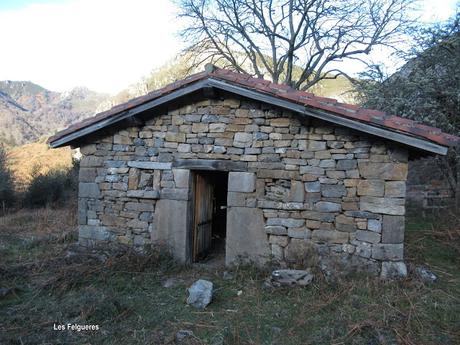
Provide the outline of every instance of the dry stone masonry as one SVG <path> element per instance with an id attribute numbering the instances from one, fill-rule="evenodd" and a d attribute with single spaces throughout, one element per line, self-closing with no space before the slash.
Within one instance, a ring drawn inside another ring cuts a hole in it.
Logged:
<path id="1" fill-rule="evenodd" d="M 273 259 L 287 266 L 316 259 L 321 266 L 329 270 L 364 270 L 376 273 L 388 272 L 403 265 L 405 198 L 405 183 L 408 171 L 408 152 L 395 144 L 371 138 L 342 127 L 336 127 L 317 120 L 310 120 L 265 104 L 233 98 L 219 100 L 205 100 L 167 111 L 163 115 L 150 118 L 144 124 L 106 133 L 83 147 L 79 181 L 79 238 L 82 245 L 91 245 L 100 241 L 128 244 L 140 248 L 151 244 L 168 246 L 179 260 L 186 261 L 189 256 L 187 241 L 188 216 L 191 199 L 191 170 L 210 165 L 228 171 L 227 220 L 227 263 L 246 257 L 258 262 Z"/>

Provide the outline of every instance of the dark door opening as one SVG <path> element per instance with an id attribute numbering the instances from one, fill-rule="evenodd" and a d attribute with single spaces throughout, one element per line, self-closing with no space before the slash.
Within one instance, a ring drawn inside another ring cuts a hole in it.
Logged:
<path id="1" fill-rule="evenodd" d="M 227 214 L 226 209 L 227 202 L 228 172 L 219 172 L 197 171 L 194 174 L 194 188 L 193 215 L 191 245 L 192 261 L 195 262 L 204 260 L 225 259 L 226 218 Z"/>

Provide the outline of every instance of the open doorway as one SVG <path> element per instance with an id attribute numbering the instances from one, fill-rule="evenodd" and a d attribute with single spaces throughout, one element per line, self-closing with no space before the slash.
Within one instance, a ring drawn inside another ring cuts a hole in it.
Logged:
<path id="1" fill-rule="evenodd" d="M 192 262 L 207 261 L 225 261 L 225 245 L 226 233 L 228 174 L 227 172 L 213 171 L 195 171 L 193 175 L 193 188 L 194 194 L 192 210 L 193 218 L 192 223 L 191 246 Z"/>

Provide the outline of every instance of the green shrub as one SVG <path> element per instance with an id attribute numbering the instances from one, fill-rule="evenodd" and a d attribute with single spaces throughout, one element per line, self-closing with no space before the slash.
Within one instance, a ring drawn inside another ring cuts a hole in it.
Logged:
<path id="1" fill-rule="evenodd" d="M 44 207 L 52 205 L 58 206 L 65 204 L 69 201 L 76 200 L 77 196 L 78 174 L 78 162 L 74 160 L 74 164 L 72 168 L 65 170 L 52 170 L 44 174 L 37 174 L 33 177 L 29 186 L 24 195 L 24 206 L 33 208 L 38 207 Z"/>
<path id="2" fill-rule="evenodd" d="M 3 146 L 0 146 L 0 213 L 3 213 L 5 209 L 13 204 L 15 200 L 15 194 L 13 177 L 11 172 L 7 166 L 7 154 Z"/>

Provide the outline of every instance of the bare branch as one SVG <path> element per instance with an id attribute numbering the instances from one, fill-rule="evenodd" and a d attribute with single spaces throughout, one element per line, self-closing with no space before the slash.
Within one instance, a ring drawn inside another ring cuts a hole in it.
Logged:
<path id="1" fill-rule="evenodd" d="M 345 2 L 329 0 L 178 0 L 181 8 L 180 16 L 188 21 L 188 25 L 182 32 L 183 38 L 192 43 L 188 50 L 214 61 L 219 61 L 237 71 L 246 72 L 260 77 L 267 75 L 275 82 L 282 82 L 300 89 L 307 89 L 321 80 L 330 78 L 331 64 L 336 69 L 337 63 L 347 59 L 366 61 L 369 53 L 377 46 L 394 47 L 401 39 L 401 35 L 410 23 L 406 12 L 414 0 L 350 0 Z M 206 60 L 200 57 L 200 63 Z"/>

